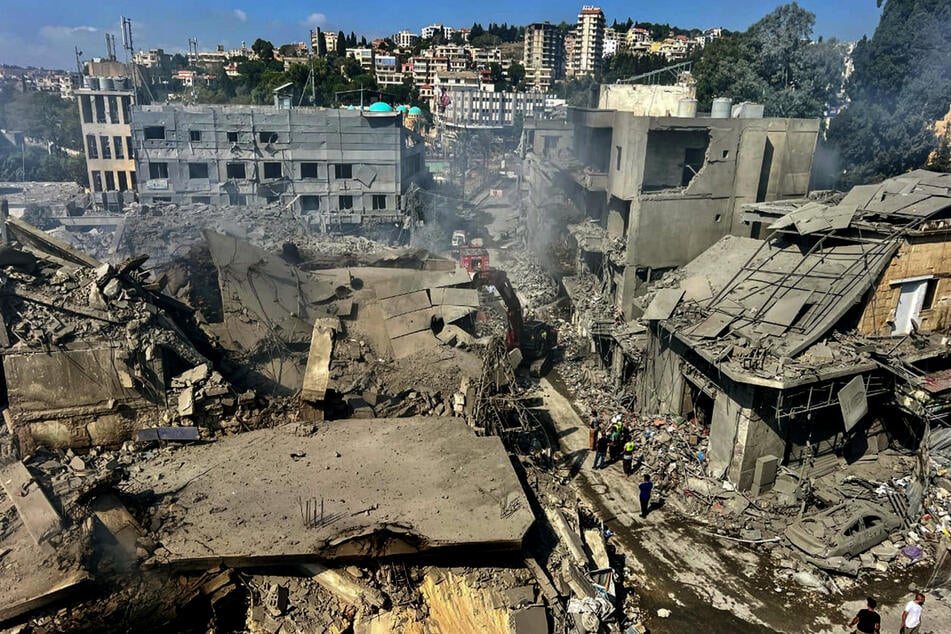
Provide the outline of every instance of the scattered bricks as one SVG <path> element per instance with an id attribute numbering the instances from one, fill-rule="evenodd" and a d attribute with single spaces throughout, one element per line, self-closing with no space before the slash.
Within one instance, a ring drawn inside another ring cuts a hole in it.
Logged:
<path id="1" fill-rule="evenodd" d="M 209 369 L 208 364 L 203 363 L 194 367 L 187 371 L 177 376 L 172 378 L 171 385 L 174 388 L 186 387 L 191 386 L 208 378 L 209 374 Z"/>
<path id="2" fill-rule="evenodd" d="M 268 612 L 274 617 L 278 617 L 284 614 L 287 609 L 288 603 L 288 588 L 279 584 L 269 584 L 264 599 L 264 605 Z"/>

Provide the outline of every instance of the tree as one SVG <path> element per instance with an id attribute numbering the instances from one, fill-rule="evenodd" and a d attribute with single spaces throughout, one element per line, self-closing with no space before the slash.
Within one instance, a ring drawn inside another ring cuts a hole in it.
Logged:
<path id="1" fill-rule="evenodd" d="M 291 44 L 284 44 L 279 47 L 279 53 L 283 59 L 283 57 L 293 57 L 298 55 L 298 50 L 297 45 Z"/>
<path id="2" fill-rule="evenodd" d="M 229 100 L 234 98 L 236 95 L 236 88 L 233 80 L 228 75 L 223 66 L 217 70 L 216 85 L 217 90 L 224 98 Z"/>
<path id="3" fill-rule="evenodd" d="M 485 33 L 485 30 L 480 23 L 474 23 L 470 29 L 469 37 L 471 43 L 473 38 L 479 37 Z"/>
<path id="4" fill-rule="evenodd" d="M 343 31 L 339 31 L 336 42 L 335 51 L 337 55 L 342 57 L 346 55 L 347 41 Z"/>
<path id="5" fill-rule="evenodd" d="M 816 16 L 793 3 L 779 7 L 742 33 L 716 40 L 705 48 L 694 72 L 698 75 L 697 96 L 701 108 L 708 109 L 714 97 L 731 97 L 736 101 L 753 101 L 764 103 L 767 116 L 800 117 L 820 117 L 840 90 L 844 68 L 844 49 L 836 40 L 811 41 Z"/>
<path id="6" fill-rule="evenodd" d="M 273 44 L 269 41 L 258 38 L 252 45 L 252 50 L 259 59 L 264 62 L 272 61 L 274 57 L 273 53 L 274 49 Z"/>
<path id="7" fill-rule="evenodd" d="M 325 57 L 327 53 L 326 41 L 324 35 L 319 27 L 316 27 L 315 32 L 315 36 L 317 47 L 315 53 L 320 57 Z"/>
<path id="8" fill-rule="evenodd" d="M 170 64 L 172 72 L 179 70 L 187 68 L 188 65 L 188 61 L 186 57 L 180 53 L 177 53 L 172 56 Z"/>
<path id="9" fill-rule="evenodd" d="M 464 38 L 462 32 L 458 31 L 455 31 L 450 38 L 450 43 L 457 46 L 462 46 L 466 43 Z"/>
<path id="10" fill-rule="evenodd" d="M 934 123 L 946 113 L 951 96 L 951 30 L 946 28 L 951 21 L 951 4 L 945 0 L 886 0 L 878 26 L 871 39 L 863 38 L 853 49 L 854 70 L 846 87 L 849 104 L 830 124 L 828 139 L 842 160 L 842 187 L 877 180 L 897 175 L 924 165 L 940 143 L 934 133 Z"/>
<path id="11" fill-rule="evenodd" d="M 489 33 L 485 33 L 474 38 L 470 36 L 470 44 L 475 47 L 484 48 L 489 48 L 497 46 L 501 43 L 501 38 L 495 35 Z"/>
<path id="12" fill-rule="evenodd" d="M 524 66 L 517 62 L 512 62 L 509 67 L 508 72 L 508 80 L 511 86 L 515 90 L 519 90 L 524 89 L 524 83 L 526 72 Z"/>
<path id="13" fill-rule="evenodd" d="M 490 75 L 490 80 L 494 85 L 495 92 L 504 92 L 508 86 L 504 71 L 502 67 L 499 63 L 494 62 L 489 65 Z"/>

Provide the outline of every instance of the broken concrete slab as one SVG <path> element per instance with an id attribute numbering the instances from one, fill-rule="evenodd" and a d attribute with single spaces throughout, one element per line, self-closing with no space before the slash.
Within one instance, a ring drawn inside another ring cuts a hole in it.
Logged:
<path id="1" fill-rule="evenodd" d="M 293 426 L 249 432 L 221 440 L 212 445 L 179 448 L 174 464 L 147 464 L 142 471 L 140 493 L 159 497 L 175 495 L 176 505 L 188 509 L 188 523 L 169 522 L 158 534 L 168 552 L 167 563 L 182 568 L 201 568 L 219 563 L 240 566 L 297 560 L 374 557 L 448 549 L 486 551 L 517 550 L 534 519 L 501 441 L 495 437 L 478 437 L 458 418 L 343 419 L 322 427 L 311 437 L 296 436 Z M 323 514 L 315 511 L 322 499 Z"/>
<path id="2" fill-rule="evenodd" d="M 128 557 L 134 559 L 137 555 L 138 541 L 144 534 L 141 527 L 118 498 L 111 494 L 105 494 L 96 498 L 92 504 L 93 514 L 101 524 L 112 536 Z"/>
<path id="3" fill-rule="evenodd" d="M 430 308 L 431 304 L 429 296 L 426 292 L 421 290 L 403 295 L 395 296 L 380 300 L 380 305 L 386 318 L 390 318 L 405 314 Z"/>
<path id="4" fill-rule="evenodd" d="M 60 516 L 50 503 L 43 491 L 22 462 L 17 461 L 3 467 L 0 471 L 0 484 L 15 507 L 23 523 L 36 544 L 40 544 L 59 533 L 62 527 Z"/>
<path id="5" fill-rule="evenodd" d="M 330 365 L 333 353 L 334 334 L 339 328 L 339 321 L 335 318 L 325 318 L 315 320 L 313 328 L 309 351 L 301 392 L 301 397 L 304 401 L 321 403 L 325 400 L 330 376 Z"/>
<path id="6" fill-rule="evenodd" d="M 358 581 L 345 571 L 332 569 L 320 563 L 314 562 L 302 564 L 298 567 L 306 574 L 311 575 L 314 580 L 323 587 L 332 592 L 340 599 L 360 608 L 368 604 L 382 609 L 386 604 L 386 596 L 381 592 Z"/>
<path id="7" fill-rule="evenodd" d="M 669 288 L 659 290 L 643 314 L 642 319 L 649 321 L 668 319 L 685 293 L 685 290 L 681 288 Z"/>
<path id="8" fill-rule="evenodd" d="M 430 329 L 395 338 L 391 340 L 394 359 L 401 359 L 406 358 L 422 350 L 434 347 L 440 345 L 440 341 L 434 335 Z"/>
<path id="9" fill-rule="evenodd" d="M 453 288 L 431 288 L 429 292 L 432 304 L 435 305 L 445 305 L 466 306 L 476 308 L 480 306 L 479 292 L 475 289 Z"/>

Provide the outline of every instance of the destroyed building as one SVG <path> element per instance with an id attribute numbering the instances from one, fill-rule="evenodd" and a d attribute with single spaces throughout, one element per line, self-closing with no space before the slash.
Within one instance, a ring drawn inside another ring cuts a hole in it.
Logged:
<path id="1" fill-rule="evenodd" d="M 807 194 L 819 120 L 763 118 L 665 117 L 636 116 L 622 111 L 574 108 L 570 110 L 571 146 L 566 150 L 556 136 L 548 135 L 542 156 L 536 153 L 535 126 L 527 126 L 522 178 L 528 204 L 524 208 L 529 235 L 557 237 L 567 228 L 552 226 L 567 219 L 552 216 L 549 206 L 536 203 L 558 195 L 575 210 L 567 231 L 575 236 L 577 270 L 599 277 L 610 303 L 618 307 L 627 318 L 637 317 L 633 304 L 643 286 L 673 268 L 684 265 L 726 234 L 756 237 L 759 227 L 744 223 L 740 208 L 745 204 L 801 196 Z"/>
<path id="2" fill-rule="evenodd" d="M 840 455 L 851 461 L 886 447 L 891 439 L 916 449 L 928 426 L 945 418 L 947 333 L 942 314 L 946 290 L 935 281 L 945 274 L 945 259 L 929 257 L 944 251 L 951 208 L 951 176 L 919 171 L 875 185 L 858 186 L 833 205 L 803 200 L 748 206 L 749 221 L 766 224 L 771 235 L 764 241 L 728 236 L 644 296 L 643 318 L 649 330 L 637 387 L 640 406 L 647 411 L 667 411 L 691 416 L 709 424 L 708 474 L 727 478 L 742 489 L 761 492 L 771 487 L 777 465 L 800 465 Z M 909 327 L 927 322 L 928 328 Z"/>
<path id="3" fill-rule="evenodd" d="M 240 205 L 276 203 L 296 209 L 315 230 L 346 229 L 373 223 L 403 224 L 409 216 L 407 192 L 425 178 L 424 144 L 420 136 L 402 125 L 402 114 L 381 103 L 364 110 L 309 108 L 281 108 L 266 106 L 144 106 L 134 109 L 132 131 L 139 177 L 139 200 L 145 204 L 158 201 Z"/>
<path id="4" fill-rule="evenodd" d="M 90 190 L 95 205 L 114 211 L 121 210 L 123 200 L 131 200 L 137 185 L 135 159 L 132 142 L 131 127 L 132 106 L 135 98 L 134 91 L 129 87 L 130 81 L 128 77 L 113 77 L 83 76 L 83 88 L 76 90 Z"/>

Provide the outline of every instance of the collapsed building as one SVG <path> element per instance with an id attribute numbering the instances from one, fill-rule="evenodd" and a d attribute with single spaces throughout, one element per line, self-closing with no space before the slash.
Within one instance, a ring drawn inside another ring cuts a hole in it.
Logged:
<path id="1" fill-rule="evenodd" d="M 630 340 L 634 332 L 621 322 L 639 317 L 636 299 L 650 283 L 677 267 L 683 266 L 725 235 L 757 237 L 762 233 L 761 222 L 750 222 L 742 212 L 745 204 L 805 196 L 808 190 L 819 120 L 758 118 L 738 109 L 736 118 L 639 116 L 627 111 L 571 108 L 568 121 L 527 121 L 523 137 L 523 207 L 528 245 L 541 254 L 556 242 L 567 244 L 568 272 L 562 282 L 575 308 L 572 319 L 576 328 L 591 340 L 620 381 L 630 377 L 639 357 Z"/>
<path id="2" fill-rule="evenodd" d="M 946 274 L 947 228 L 951 211 L 951 177 L 920 171 L 874 185 L 858 186 L 833 205 L 801 200 L 749 206 L 749 221 L 767 224 L 771 236 L 764 241 L 727 237 L 648 293 L 642 321 L 648 326 L 643 366 L 637 384 L 640 406 L 649 411 L 666 411 L 698 417 L 709 426 L 708 472 L 716 477 L 726 477 L 742 489 L 763 492 L 772 486 L 778 464 L 796 468 L 842 456 L 850 462 L 887 447 L 892 440 L 916 449 L 930 426 L 945 422 L 947 416 L 945 291 L 939 281 Z M 920 507 L 921 472 L 917 484 L 910 489 L 911 507 Z"/>
<path id="3" fill-rule="evenodd" d="M 298 211 L 306 223 L 321 231 L 350 229 L 367 224 L 404 224 L 411 214 L 406 194 L 426 178 L 423 138 L 402 125 L 403 114 L 380 102 L 365 110 L 252 106 L 143 106 L 132 109 L 132 134 L 138 178 L 138 198 L 144 204 L 160 202 L 236 205 L 279 204 Z"/>

